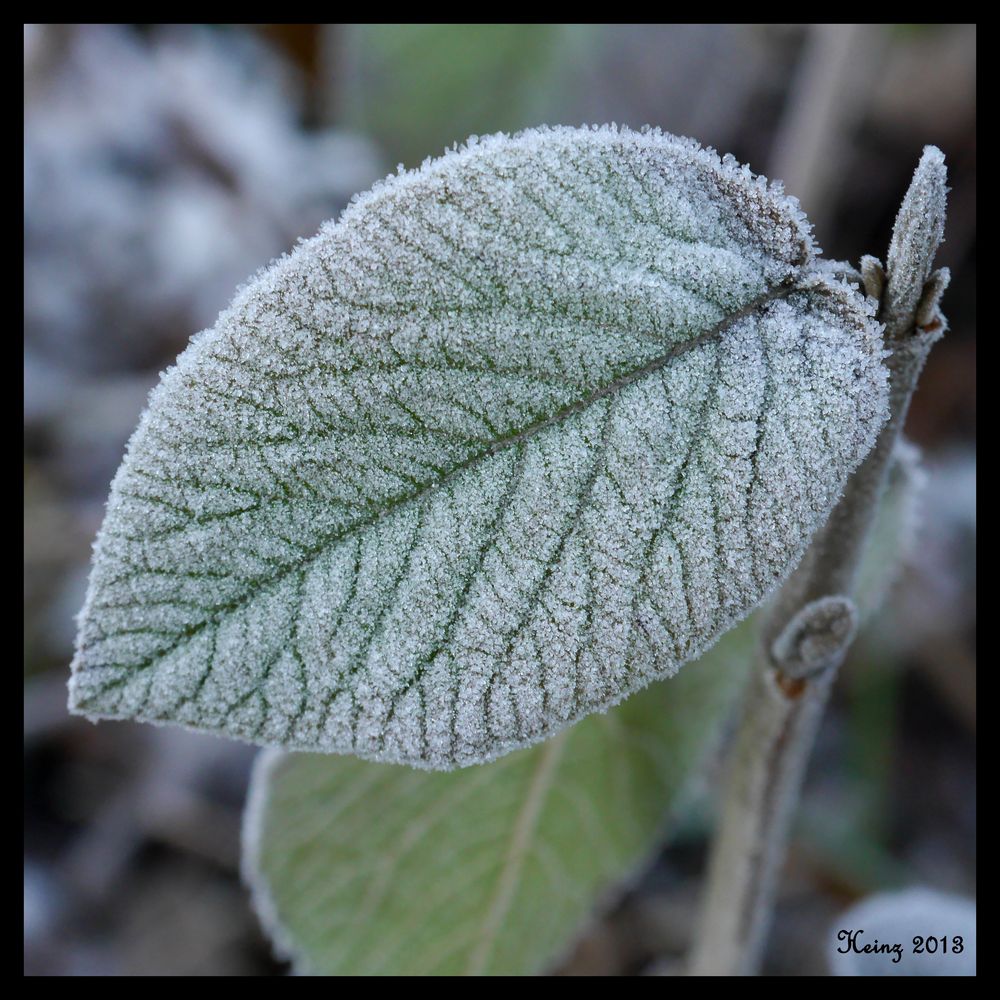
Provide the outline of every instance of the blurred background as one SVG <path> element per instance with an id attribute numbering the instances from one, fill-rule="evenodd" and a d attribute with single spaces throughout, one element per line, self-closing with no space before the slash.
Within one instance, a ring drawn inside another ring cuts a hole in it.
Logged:
<path id="1" fill-rule="evenodd" d="M 915 545 L 882 613 L 854 647 L 820 737 L 792 842 L 764 972 L 823 974 L 826 930 L 842 909 L 877 890 L 919 885 L 972 896 L 975 876 L 975 318 L 976 262 L 975 25 L 26 25 L 24 29 L 24 725 L 25 755 L 24 955 L 26 975 L 271 975 L 284 973 L 259 930 L 238 874 L 240 816 L 253 748 L 180 730 L 124 723 L 93 725 L 65 713 L 65 686 L 90 553 L 109 485 L 150 390 L 194 332 L 210 325 L 241 283 L 400 163 L 411 167 L 467 136 L 546 123 L 648 123 L 732 153 L 800 198 L 827 255 L 855 261 L 865 252 L 884 257 L 896 209 L 925 142 L 946 153 L 952 189 L 942 263 L 953 271 L 944 306 L 952 329 L 933 352 L 907 425 L 927 468 Z M 715 762 L 694 805 L 652 871 L 590 929 L 557 973 L 603 975 L 667 971 L 686 949 L 710 830 Z"/>

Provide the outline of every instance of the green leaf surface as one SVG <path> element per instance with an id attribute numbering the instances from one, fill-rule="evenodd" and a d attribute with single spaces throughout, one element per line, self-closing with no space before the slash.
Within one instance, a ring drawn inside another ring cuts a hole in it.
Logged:
<path id="1" fill-rule="evenodd" d="M 89 716 L 173 722 L 269 745 L 447 768 L 488 760 L 541 739 L 679 669 L 753 609 L 793 567 L 885 419 L 886 377 L 871 304 L 814 258 L 807 226 L 795 203 L 733 161 L 658 132 L 558 128 L 488 138 L 377 186 L 312 239 L 248 283 L 212 329 L 197 336 L 156 388 L 112 487 L 80 626 L 70 690 L 71 709 Z"/>
<path id="2" fill-rule="evenodd" d="M 266 753 L 259 758 L 252 782 L 244 834 L 244 870 L 266 928 L 300 971 L 328 975 L 532 974 L 539 971 L 566 949 L 597 900 L 653 852 L 663 835 L 665 822 L 715 735 L 752 659 L 754 626 L 751 620 L 732 631 L 693 667 L 669 682 L 657 682 L 608 713 L 591 716 L 541 745 L 518 751 L 495 762 L 450 773 L 435 773 L 326 755 Z"/>

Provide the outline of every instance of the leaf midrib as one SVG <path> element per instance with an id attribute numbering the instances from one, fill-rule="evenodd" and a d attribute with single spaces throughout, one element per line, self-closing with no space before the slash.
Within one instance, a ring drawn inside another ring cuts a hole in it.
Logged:
<path id="1" fill-rule="evenodd" d="M 78 669 L 82 672 L 94 669 L 123 669 L 127 671 L 140 671 L 146 669 L 209 627 L 217 625 L 228 615 L 244 606 L 262 592 L 281 582 L 292 572 L 302 572 L 323 552 L 356 532 L 370 527 L 401 506 L 420 499 L 429 492 L 482 461 L 532 438 L 602 400 L 614 395 L 667 366 L 671 361 L 719 337 L 739 321 L 756 312 L 771 301 L 788 297 L 797 290 L 807 265 L 797 269 L 784 280 L 702 333 L 677 345 L 638 368 L 611 381 L 606 385 L 549 416 L 516 432 L 497 439 L 481 451 L 456 464 L 444 474 L 409 493 L 398 497 L 377 508 L 369 519 L 357 521 L 348 528 L 322 538 L 296 561 L 278 570 L 271 576 L 254 581 L 252 588 L 230 602 L 218 608 L 213 615 L 179 633 L 172 643 L 135 664 L 105 663 L 90 665 L 81 657 Z M 128 673 L 107 683 L 88 697 L 75 703 L 76 708 L 87 709 L 88 703 L 125 684 L 129 678 Z M 115 717 L 114 713 L 93 712 L 94 718 Z M 103 636 L 98 642 L 114 636 Z"/>

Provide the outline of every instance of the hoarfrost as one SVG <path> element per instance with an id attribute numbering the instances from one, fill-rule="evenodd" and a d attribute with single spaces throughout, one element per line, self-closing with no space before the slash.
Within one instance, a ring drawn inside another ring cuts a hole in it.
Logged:
<path id="1" fill-rule="evenodd" d="M 375 186 L 317 235 L 247 284 L 212 329 L 195 338 L 155 391 L 114 482 L 95 557 L 70 684 L 72 710 L 91 716 L 175 722 L 270 745 L 446 768 L 483 761 L 536 741 L 678 669 L 754 608 L 793 567 L 885 419 L 886 379 L 872 304 L 816 261 L 808 227 L 795 202 L 733 160 L 656 130 L 550 128 L 483 138 Z"/>
<path id="2" fill-rule="evenodd" d="M 931 275 L 933 260 L 943 239 L 946 210 L 947 176 L 943 153 L 936 147 L 926 145 L 897 216 L 885 267 L 889 278 L 885 291 L 884 314 L 890 318 L 890 333 L 897 333 L 892 329 L 894 317 L 910 317 L 924 294 L 924 287 Z M 946 272 L 938 280 L 933 304 L 947 285 L 948 277 Z"/>

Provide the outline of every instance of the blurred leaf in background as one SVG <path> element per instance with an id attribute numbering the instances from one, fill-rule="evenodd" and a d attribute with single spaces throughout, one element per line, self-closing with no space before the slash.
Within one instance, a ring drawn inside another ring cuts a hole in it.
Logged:
<path id="1" fill-rule="evenodd" d="M 367 24 L 349 27 L 339 49 L 348 61 L 347 92 L 342 99 L 347 122 L 373 136 L 392 158 L 416 167 L 427 155 L 439 155 L 442 149 L 471 135 L 516 130 L 546 120 L 564 94 L 570 73 L 599 41 L 598 26 L 585 25 L 519 24 Z"/>

